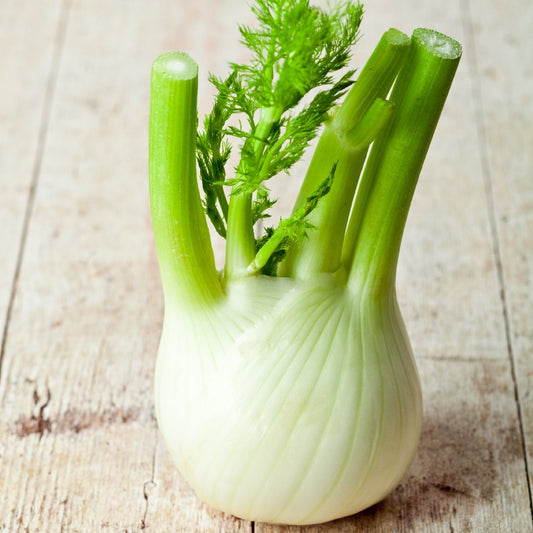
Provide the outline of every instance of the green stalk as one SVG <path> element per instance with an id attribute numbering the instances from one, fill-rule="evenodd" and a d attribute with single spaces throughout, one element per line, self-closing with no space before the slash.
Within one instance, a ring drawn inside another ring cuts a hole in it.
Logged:
<path id="1" fill-rule="evenodd" d="M 298 246 L 289 251 L 280 268 L 280 275 L 301 278 L 306 278 L 320 272 L 334 272 L 339 268 L 345 230 L 359 176 L 365 160 L 368 147 L 390 116 L 392 108 L 382 100 L 387 96 L 398 72 L 409 44 L 409 38 L 398 30 L 390 29 L 383 36 L 342 104 L 331 121 L 327 123 L 320 138 L 295 204 L 293 212 L 300 208 L 308 197 L 329 174 L 333 166 L 337 164 L 333 185 L 330 192 L 321 201 L 308 220 L 315 227 Z"/>
<path id="2" fill-rule="evenodd" d="M 326 124 L 319 143 L 320 150 L 316 151 L 309 167 L 309 172 L 319 176 L 327 177 L 335 164 L 336 165 L 333 183 L 330 191 L 320 202 L 315 210 L 306 219 L 313 227 L 299 246 L 289 253 L 283 265 L 282 274 L 305 279 L 322 272 L 334 272 L 340 267 L 340 259 L 344 238 L 344 229 L 347 223 L 358 178 L 363 167 L 369 145 L 391 117 L 394 107 L 386 101 L 377 99 L 358 124 L 362 127 L 353 128 L 347 136 L 340 137 L 333 124 Z"/>
<path id="3" fill-rule="evenodd" d="M 218 187 L 217 185 L 215 190 L 219 204 L 224 220 L 227 220 L 228 216 L 228 202 L 224 191 L 222 186 L 220 184 Z"/>
<path id="4" fill-rule="evenodd" d="M 252 215 L 252 194 L 247 192 L 231 194 L 229 203 L 227 227 L 226 244 L 225 279 L 236 279 L 247 275 L 247 267 L 255 257 L 256 249 Z M 256 129 L 253 148 L 258 157 L 264 148 L 264 141 L 268 136 L 273 125 L 280 117 L 281 113 L 276 108 L 265 108 L 261 110 L 261 115 Z M 242 160 L 240 161 L 238 172 L 246 173 Z"/>
<path id="5" fill-rule="evenodd" d="M 226 254 L 224 278 L 227 280 L 242 277 L 247 265 L 251 262 L 255 254 L 255 241 L 252 216 L 252 195 L 249 193 L 239 193 L 230 196 L 226 239 Z"/>
<path id="6" fill-rule="evenodd" d="M 205 305 L 219 297 L 222 293 L 217 273 L 207 225 L 202 207 L 197 183 L 195 150 L 196 144 L 198 66 L 186 53 L 172 52 L 158 56 L 152 67 L 149 133 L 149 181 L 152 221 L 164 292 L 168 303 L 185 299 L 191 304 Z"/>
<path id="7" fill-rule="evenodd" d="M 410 39 L 406 34 L 394 28 L 391 28 L 384 33 L 347 96 L 345 100 L 335 115 L 334 120 L 335 127 L 345 134 L 356 126 L 358 122 L 370 107 L 376 98 L 385 99 L 388 94 L 397 75 L 409 47 Z"/>
<path id="8" fill-rule="evenodd" d="M 417 29 L 413 34 L 410 50 L 391 95 L 391 100 L 396 106 L 396 111 L 387 131 L 382 134 L 374 144 L 360 188 L 363 192 L 361 202 L 356 201 L 355 208 L 362 209 L 362 214 L 354 213 L 361 220 L 354 224 L 351 220 L 348 235 L 355 241 L 352 258 L 348 250 L 344 258 L 351 266 L 348 285 L 359 293 L 364 289 L 377 298 L 384 296 L 394 287 L 397 263 L 401 241 L 411 201 L 422 166 L 461 56 L 461 45 L 454 40 L 433 30 Z"/>
<path id="9" fill-rule="evenodd" d="M 272 236 L 258 251 L 253 261 L 247 266 L 247 275 L 254 275 L 260 272 L 262 268 L 266 265 L 271 256 L 275 253 L 278 247 L 283 240 L 284 236 L 283 232 L 277 231 Z"/>

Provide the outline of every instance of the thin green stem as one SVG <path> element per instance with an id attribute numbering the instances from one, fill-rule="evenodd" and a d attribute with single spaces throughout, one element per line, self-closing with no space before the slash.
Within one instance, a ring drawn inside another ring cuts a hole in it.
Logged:
<path id="1" fill-rule="evenodd" d="M 185 298 L 190 305 L 204 305 L 218 298 L 222 293 L 216 270 L 208 229 L 202 207 L 197 183 L 195 150 L 196 144 L 198 71 L 196 63 L 185 53 L 171 52 L 158 57 L 152 67 L 149 133 L 149 183 L 153 229 L 165 296 L 169 304 Z"/>
<path id="2" fill-rule="evenodd" d="M 397 262 L 404 228 L 415 187 L 434 132 L 461 56 L 460 44 L 448 37 L 428 29 L 417 29 L 413 34 L 410 50 L 391 96 L 391 100 L 397 106 L 394 116 L 388 128 L 374 144 L 361 185 L 363 202 L 356 201 L 356 216 L 360 217 L 353 230 L 355 241 L 353 256 L 345 255 L 345 259 L 351 267 L 348 283 L 353 290 L 359 292 L 364 290 L 376 297 L 384 296 L 394 287 Z"/>
<path id="3" fill-rule="evenodd" d="M 252 195 L 249 193 L 239 193 L 230 196 L 226 240 L 225 279 L 236 279 L 244 275 L 247 266 L 251 261 L 255 254 L 255 240 L 253 227 L 252 206 Z"/>
<path id="4" fill-rule="evenodd" d="M 217 197 L 223 218 L 227 221 L 228 215 L 228 203 L 223 187 L 220 185 L 215 188 Z"/>
<path id="5" fill-rule="evenodd" d="M 229 201 L 226 246 L 225 279 L 236 279 L 247 275 L 247 268 L 254 258 L 256 251 L 252 212 L 252 194 L 247 192 L 231 194 Z M 254 137 L 253 146 L 257 161 L 265 145 L 264 141 L 268 138 L 272 127 L 279 118 L 281 113 L 276 108 L 263 108 L 261 114 Z M 244 174 L 246 170 L 241 159 L 237 172 Z"/>
<path id="6" fill-rule="evenodd" d="M 334 272 L 339 268 L 346 226 L 358 180 L 365 161 L 367 148 L 390 117 L 392 108 L 383 101 L 390 90 L 409 45 L 409 38 L 398 30 L 390 29 L 382 37 L 361 73 L 333 118 L 324 128 L 292 212 L 300 208 L 309 194 L 327 177 L 333 165 L 337 164 L 333 185 L 329 194 L 325 196 L 309 218 L 309 222 L 317 228 L 309 232 L 308 237 L 290 250 L 280 268 L 280 275 L 302 278 L 306 278 L 320 272 Z"/>
<path id="7" fill-rule="evenodd" d="M 271 256 L 275 253 L 285 236 L 283 232 L 278 230 L 272 236 L 260 249 L 251 263 L 247 266 L 247 275 L 254 275 L 260 272 L 262 268 L 266 265 Z"/>

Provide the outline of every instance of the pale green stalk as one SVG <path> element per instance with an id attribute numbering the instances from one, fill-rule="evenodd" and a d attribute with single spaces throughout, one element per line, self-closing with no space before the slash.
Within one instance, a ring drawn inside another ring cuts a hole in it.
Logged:
<path id="1" fill-rule="evenodd" d="M 182 300 L 191 305 L 205 305 L 221 296 L 221 288 L 216 270 L 209 233 L 198 190 L 195 153 L 196 141 L 198 68 L 195 62 L 185 53 L 173 52 L 161 56 L 153 63 L 151 89 L 149 165 L 151 209 L 155 241 L 160 267 L 165 298 L 169 305 Z"/>
<path id="2" fill-rule="evenodd" d="M 355 204 L 355 215 L 350 224 L 348 232 L 349 240 L 344 259 L 351 268 L 348 284 L 356 292 L 366 291 L 375 296 L 383 296 L 394 286 L 397 262 L 404 228 L 411 201 L 424 160 L 461 56 L 461 46 L 451 38 L 428 29 L 417 29 L 413 34 L 409 55 L 396 83 L 390 99 L 396 104 L 396 112 L 387 130 L 375 143 L 358 193 L 363 192 Z"/>
<path id="3" fill-rule="evenodd" d="M 368 147 L 391 116 L 392 108 L 381 99 L 386 97 L 395 79 L 409 44 L 409 38 L 398 30 L 390 29 L 383 36 L 342 104 L 335 113 L 333 119 L 327 123 L 317 145 L 307 173 L 294 207 L 295 211 L 305 202 L 305 198 L 328 176 L 333 165 L 337 164 L 333 185 L 330 192 L 321 201 L 318 207 L 309 217 L 309 222 L 315 227 L 298 246 L 290 250 L 280 269 L 280 275 L 307 278 L 321 272 L 334 272 L 339 268 L 345 230 L 359 176 L 365 160 Z"/>
<path id="4" fill-rule="evenodd" d="M 256 252 L 252 213 L 252 194 L 247 192 L 231 194 L 229 203 L 226 242 L 226 257 L 224 279 L 228 280 L 246 276 L 248 267 L 254 258 Z M 279 118 L 281 114 L 276 108 L 263 108 L 261 114 L 255 136 L 254 148 L 256 155 L 260 154 L 264 147 L 264 141 L 268 136 L 273 125 Z M 245 173 L 246 169 L 241 161 L 238 172 Z"/>

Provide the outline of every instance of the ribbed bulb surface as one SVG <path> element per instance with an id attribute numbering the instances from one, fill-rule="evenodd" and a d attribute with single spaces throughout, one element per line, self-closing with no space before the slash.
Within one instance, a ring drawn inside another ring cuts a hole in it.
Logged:
<path id="1" fill-rule="evenodd" d="M 159 425 L 174 462 L 199 497 L 209 505 L 245 519 L 286 524 L 307 524 L 323 522 L 353 514 L 381 500 L 398 485 L 411 463 L 420 437 L 422 417 L 420 382 L 410 346 L 394 294 L 379 302 L 350 293 L 330 275 L 323 275 L 304 283 L 282 278 L 254 278 L 230 284 L 226 299 L 199 314 L 175 306 L 167 306 L 156 370 L 156 408 Z"/>

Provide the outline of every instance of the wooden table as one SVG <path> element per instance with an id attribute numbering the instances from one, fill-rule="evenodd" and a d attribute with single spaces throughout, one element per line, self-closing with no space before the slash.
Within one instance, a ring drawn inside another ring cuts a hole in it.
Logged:
<path id="1" fill-rule="evenodd" d="M 201 63 L 200 117 L 207 111 L 213 93 L 206 80 L 208 70 L 224 75 L 226 62 L 242 58 L 235 22 L 251 20 L 245 0 L 0 0 L 0 364 L 0 531 L 5 532 L 300 532 L 526 532 L 532 530 L 531 479 L 533 451 L 533 93 L 533 3 L 529 0 L 369 1 L 354 64 L 361 66 L 382 32 L 392 25 L 410 33 L 415 26 L 429 26 L 456 37 L 464 44 L 464 56 L 420 180 L 405 236 L 398 277 L 398 294 L 419 365 L 425 396 L 425 425 L 419 452 L 405 481 L 385 501 L 356 516 L 312 528 L 280 527 L 238 520 L 202 506 L 176 472 L 160 439 L 153 414 L 152 379 L 162 313 L 162 297 L 152 238 L 147 191 L 147 124 L 150 64 L 159 53 L 172 49 L 185 49 Z"/>

